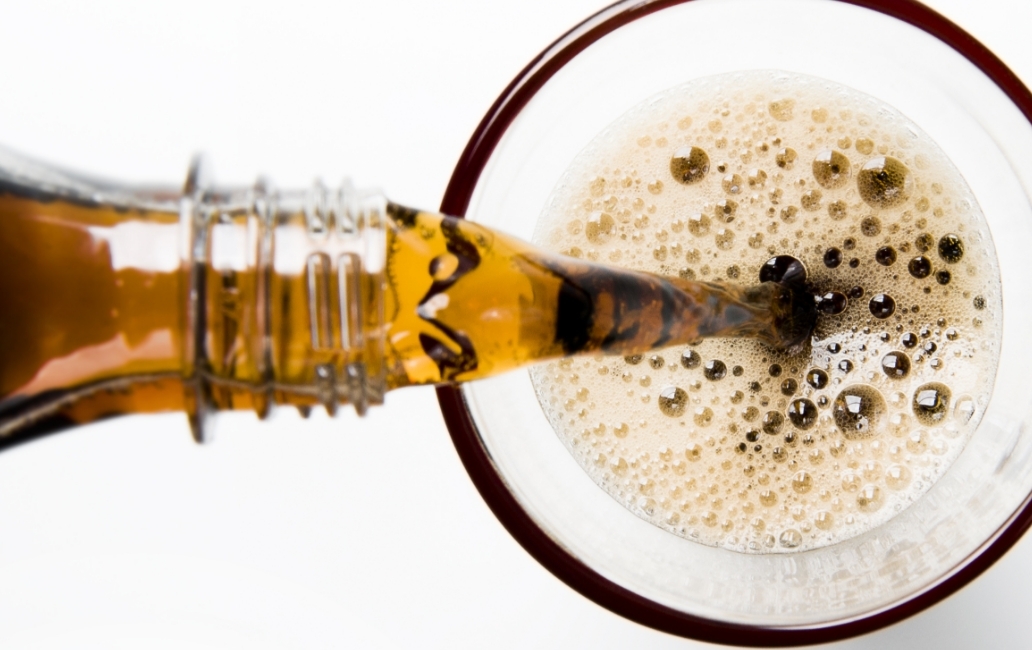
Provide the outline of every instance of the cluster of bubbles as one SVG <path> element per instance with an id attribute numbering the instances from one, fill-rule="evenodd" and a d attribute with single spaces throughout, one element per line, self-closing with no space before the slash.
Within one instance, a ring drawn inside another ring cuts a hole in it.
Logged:
<path id="1" fill-rule="evenodd" d="M 580 463 L 603 489 L 638 515 L 680 536 L 744 552 L 796 551 L 831 544 L 879 526 L 923 494 L 949 467 L 978 423 L 992 389 L 1000 324 L 999 271 L 984 219 L 961 176 L 933 142 L 891 108 L 857 92 L 820 80 L 779 73 L 744 73 L 694 82 L 641 105 L 606 131 L 573 163 L 538 225 L 537 241 L 567 254 L 695 280 L 743 283 L 807 277 L 821 315 L 809 349 L 791 356 L 750 340 L 715 340 L 623 358 L 566 359 L 531 371 L 539 399 L 554 428 Z"/>

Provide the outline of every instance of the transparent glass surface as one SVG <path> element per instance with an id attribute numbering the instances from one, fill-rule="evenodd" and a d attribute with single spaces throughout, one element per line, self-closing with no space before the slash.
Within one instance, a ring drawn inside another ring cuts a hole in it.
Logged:
<path id="1" fill-rule="evenodd" d="M 986 548 L 1028 500 L 1032 485 L 1028 425 L 1032 403 L 1032 345 L 1025 335 L 1032 320 L 1032 283 L 1027 268 L 1032 246 L 1032 214 L 1028 189 L 1032 180 L 1032 126 L 1001 90 L 963 56 L 925 32 L 884 15 L 842 3 L 813 0 L 699 0 L 660 11 L 629 24 L 602 38 L 563 67 L 524 108 L 496 149 L 478 183 L 466 217 L 528 239 L 555 184 L 576 154 L 603 128 L 646 97 L 695 78 L 746 69 L 780 69 L 830 79 L 873 96 L 899 109 L 937 142 L 966 178 L 986 215 L 999 256 L 1003 290 L 1004 318 L 1001 357 L 994 393 L 980 426 L 950 470 L 920 499 L 883 526 L 833 546 L 793 554 L 747 555 L 693 543 L 648 524 L 617 503 L 586 475 L 553 432 L 537 402 L 528 373 L 520 372 L 468 385 L 462 389 L 484 447 L 508 488 L 537 525 L 572 556 L 610 581 L 675 610 L 715 620 L 778 628 L 817 627 L 859 619 L 913 598 L 949 577 Z"/>

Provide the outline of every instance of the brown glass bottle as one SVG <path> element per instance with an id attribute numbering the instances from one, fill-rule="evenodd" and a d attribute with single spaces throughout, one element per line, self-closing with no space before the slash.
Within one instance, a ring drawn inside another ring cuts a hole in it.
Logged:
<path id="1" fill-rule="evenodd" d="M 540 360 L 581 353 L 634 354 L 707 336 L 756 336 L 779 346 L 797 345 L 807 337 L 813 321 L 812 297 L 776 282 L 739 289 L 654 276 L 556 256 L 477 224 L 393 205 L 378 194 L 318 186 L 302 192 L 278 192 L 264 186 L 216 192 L 206 183 L 203 165 L 195 165 L 183 192 L 134 190 L 81 179 L 0 151 L 0 444 L 113 415 L 171 410 L 187 411 L 197 440 L 204 440 L 206 414 L 219 409 L 252 409 L 263 417 L 274 405 L 293 405 L 305 413 L 318 404 L 332 411 L 346 402 L 362 413 L 394 387 L 475 380 Z"/>

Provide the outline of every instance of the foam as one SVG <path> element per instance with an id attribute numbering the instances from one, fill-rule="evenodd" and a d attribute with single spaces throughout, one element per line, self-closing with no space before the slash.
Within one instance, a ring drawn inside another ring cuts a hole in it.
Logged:
<path id="1" fill-rule="evenodd" d="M 879 526 L 920 497 L 945 472 L 977 426 L 993 388 L 1002 320 L 998 265 L 986 222 L 964 179 L 936 145 L 901 114 L 877 100 L 828 81 L 781 72 L 759 71 L 699 79 L 642 102 L 599 135 L 573 162 L 557 186 L 537 225 L 537 244 L 586 259 L 703 281 L 755 283 L 762 263 L 776 254 L 800 258 L 820 293 L 863 287 L 863 298 L 851 297 L 841 315 L 821 315 L 811 348 L 796 357 L 776 352 L 753 340 L 707 340 L 690 349 L 678 346 L 630 360 L 608 357 L 568 359 L 534 368 L 531 375 L 542 407 L 562 441 L 596 484 L 637 515 L 674 534 L 742 552 L 791 552 L 828 545 Z M 909 175 L 895 178 L 903 194 L 872 195 L 871 175 L 863 169 L 882 157 L 901 161 Z M 946 404 L 931 416 L 915 405 L 916 394 L 933 381 L 950 389 Z M 951 232 L 963 241 L 963 259 L 947 264 L 933 244 Z M 881 360 L 895 350 L 911 361 L 906 377 L 890 377 Z M 868 302 L 882 292 L 895 299 L 895 313 L 884 319 L 874 317 Z M 932 262 L 932 274 L 920 280 L 908 273 L 908 262 L 920 254 Z M 805 380 L 814 367 L 828 373 L 827 385 L 819 389 Z M 839 248 L 842 264 L 831 269 L 822 262 L 827 248 Z M 897 257 L 888 267 L 875 260 L 876 251 L 890 245 Z M 881 398 L 869 403 L 845 398 L 868 390 Z M 703 159 L 693 147 L 708 156 L 709 172 L 699 174 Z M 951 272 L 948 285 L 935 280 L 942 270 Z M 913 334 L 914 347 L 903 345 L 904 334 Z"/>

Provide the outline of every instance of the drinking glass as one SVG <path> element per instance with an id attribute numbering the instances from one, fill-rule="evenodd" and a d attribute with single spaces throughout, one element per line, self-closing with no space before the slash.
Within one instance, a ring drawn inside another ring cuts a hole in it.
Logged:
<path id="1" fill-rule="evenodd" d="M 1032 521 L 1032 442 L 1028 433 L 1032 384 L 1026 380 L 1032 349 L 1024 333 L 1032 319 L 1032 288 L 1024 262 L 1032 248 L 1032 209 L 1027 188 L 1032 187 L 1032 95 L 998 59 L 956 25 L 914 1 L 712 0 L 639 2 L 627 0 L 588 18 L 536 58 L 509 86 L 483 120 L 455 170 L 441 209 L 530 239 L 537 217 L 566 166 L 595 135 L 642 99 L 695 78 L 747 69 L 778 69 L 830 79 L 876 97 L 901 111 L 938 143 L 969 183 L 987 218 L 999 257 L 1004 309 L 1001 355 L 993 394 L 979 426 L 954 464 L 923 496 L 884 525 L 834 545 L 791 554 L 749 555 L 706 546 L 675 536 L 636 517 L 597 486 L 564 448 L 539 406 L 527 372 L 518 372 L 456 388 L 438 388 L 438 397 L 456 447 L 478 490 L 507 529 L 539 562 L 577 591 L 614 612 L 661 630 L 706 641 L 752 645 L 784 645 L 830 641 L 874 630 L 929 607 L 973 579 L 1012 546 Z"/>

